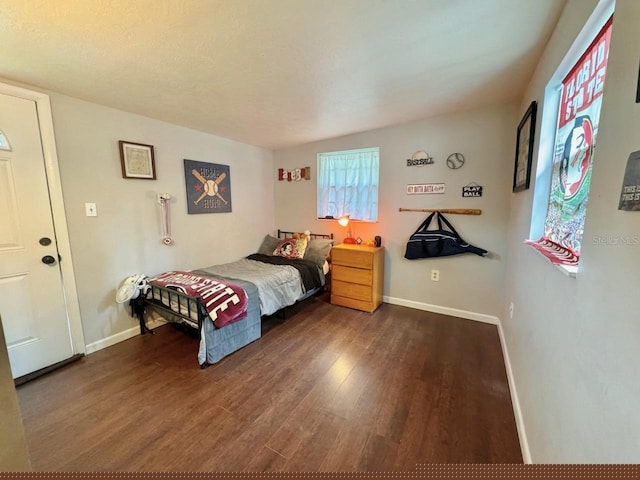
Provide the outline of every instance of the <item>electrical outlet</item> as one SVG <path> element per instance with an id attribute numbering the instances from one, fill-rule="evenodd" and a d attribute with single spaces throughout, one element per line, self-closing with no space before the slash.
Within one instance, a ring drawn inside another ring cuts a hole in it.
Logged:
<path id="1" fill-rule="evenodd" d="M 513 319 L 514 307 L 514 303 L 512 302 L 510 302 L 509 309 L 509 313 L 510 319 Z"/>
<path id="2" fill-rule="evenodd" d="M 90 217 L 93 216 L 97 216 L 97 208 L 95 203 L 85 203 L 85 210 L 86 216 Z"/>
<path id="3" fill-rule="evenodd" d="M 431 270 L 431 280 L 434 281 L 439 281 L 439 270 Z"/>

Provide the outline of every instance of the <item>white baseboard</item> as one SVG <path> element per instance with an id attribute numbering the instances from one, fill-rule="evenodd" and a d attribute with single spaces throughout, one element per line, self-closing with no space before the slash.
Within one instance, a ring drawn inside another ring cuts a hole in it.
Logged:
<path id="1" fill-rule="evenodd" d="M 136 326 L 92 343 L 86 345 L 86 354 L 90 354 L 141 334 L 140 333 L 140 327 Z M 154 319 L 150 320 L 147 320 L 147 326 L 152 329 L 167 323 L 159 319 Z"/>
<path id="2" fill-rule="evenodd" d="M 437 313 L 491 324 L 498 325 L 499 321 L 498 317 L 479 313 L 446 307 L 408 300 L 393 297 L 383 296 L 383 302 L 408 307 L 415 309 Z"/>
<path id="3" fill-rule="evenodd" d="M 502 327 L 500 320 L 497 326 L 505 364 L 508 381 L 516 423 L 524 464 L 533 464 L 526 434 L 525 426 L 516 386 L 514 375 L 512 369 L 506 341 Z"/>
<path id="4" fill-rule="evenodd" d="M 426 311 L 492 324 L 497 326 L 504 360 L 515 419 L 524 463 L 531 464 L 532 460 L 525 429 L 524 421 L 517 392 L 514 376 L 512 369 L 505 337 L 499 317 L 488 315 L 419 302 L 384 296 L 383 302 Z"/>
<path id="5" fill-rule="evenodd" d="M 497 325 L 503 355 L 518 434 L 524 463 L 531 464 L 532 460 L 526 434 L 525 427 L 516 387 L 505 337 L 499 318 L 494 316 L 418 302 L 391 297 L 383 296 L 383 302 L 426 311 Z M 86 354 L 90 354 L 140 334 L 139 325 L 100 340 L 86 345 Z M 150 329 L 167 323 L 158 316 L 146 322 Z"/>

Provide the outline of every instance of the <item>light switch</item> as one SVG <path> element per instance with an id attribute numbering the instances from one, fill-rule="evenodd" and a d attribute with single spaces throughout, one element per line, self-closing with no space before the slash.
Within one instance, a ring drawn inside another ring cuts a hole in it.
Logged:
<path id="1" fill-rule="evenodd" d="M 95 203 L 85 203 L 85 208 L 86 216 L 90 217 L 95 216 L 93 217 L 97 216 L 97 208 Z"/>

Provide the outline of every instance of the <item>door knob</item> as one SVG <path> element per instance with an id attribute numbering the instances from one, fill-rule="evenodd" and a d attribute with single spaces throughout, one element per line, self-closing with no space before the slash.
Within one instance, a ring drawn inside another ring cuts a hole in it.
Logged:
<path id="1" fill-rule="evenodd" d="M 51 265 L 56 263 L 56 261 L 54 257 L 49 255 L 45 255 L 47 256 L 42 257 L 42 262 L 48 265 Z"/>

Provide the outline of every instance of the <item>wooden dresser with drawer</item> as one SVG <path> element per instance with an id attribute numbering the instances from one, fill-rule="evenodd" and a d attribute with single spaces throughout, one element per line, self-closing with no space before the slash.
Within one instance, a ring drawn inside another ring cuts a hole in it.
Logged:
<path id="1" fill-rule="evenodd" d="M 331 304 L 372 312 L 382 303 L 384 272 L 384 248 L 341 244 L 331 248 Z"/>

